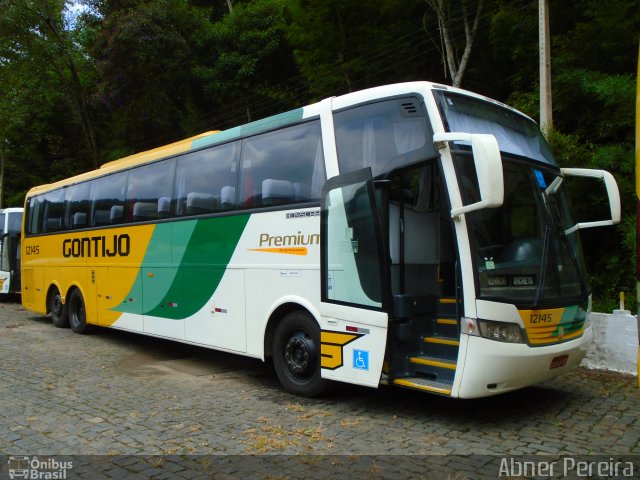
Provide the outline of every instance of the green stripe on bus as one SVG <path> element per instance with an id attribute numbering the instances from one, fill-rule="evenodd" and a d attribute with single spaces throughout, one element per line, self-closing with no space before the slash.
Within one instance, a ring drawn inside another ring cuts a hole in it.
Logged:
<path id="1" fill-rule="evenodd" d="M 250 216 L 250 214 L 163 224 L 157 225 L 141 266 L 143 273 L 136 282 L 132 289 L 140 288 L 139 283 L 147 281 L 144 277 L 146 271 L 156 271 L 164 273 L 153 277 L 153 288 L 144 288 L 144 305 L 143 314 L 168 319 L 184 319 L 198 312 L 212 296 L 218 286 Z M 173 265 L 169 266 L 167 258 L 172 240 L 174 245 L 173 251 L 174 259 Z M 128 304 L 123 304 L 115 309 L 124 312 L 135 313 Z M 161 266 L 163 250 L 165 267 Z M 180 256 L 179 264 L 176 269 L 176 264 Z M 174 303 L 179 308 L 173 308 Z"/>
<path id="2" fill-rule="evenodd" d="M 193 141 L 191 148 L 196 149 L 214 145 L 228 141 L 233 140 L 240 138 L 241 134 L 241 127 L 235 127 L 230 129 L 201 138 Z"/>
<path id="3" fill-rule="evenodd" d="M 230 129 L 202 138 L 193 141 L 192 145 L 192 149 L 197 149 L 252 135 L 275 129 L 302 121 L 304 112 L 303 108 L 299 108 L 286 112 Z"/>

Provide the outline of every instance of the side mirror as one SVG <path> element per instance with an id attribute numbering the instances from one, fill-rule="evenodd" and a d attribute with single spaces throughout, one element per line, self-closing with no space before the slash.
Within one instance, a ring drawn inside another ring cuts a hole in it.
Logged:
<path id="1" fill-rule="evenodd" d="M 434 143 L 455 141 L 471 143 L 473 158 L 477 177 L 480 197 L 480 201 L 467 205 L 452 205 L 451 216 L 456 217 L 464 213 L 488 208 L 501 207 L 504 200 L 504 187 L 502 163 L 498 144 L 496 139 L 493 135 L 483 134 L 474 134 L 451 132 L 434 134 L 433 139 Z"/>
<path id="2" fill-rule="evenodd" d="M 572 168 L 562 168 L 561 171 L 564 177 L 594 178 L 603 182 L 606 189 L 610 207 L 611 219 L 603 220 L 599 221 L 581 222 L 572 227 L 564 233 L 568 234 L 572 233 L 579 229 L 583 229 L 604 226 L 608 226 L 620 223 L 621 219 L 621 206 L 619 190 L 615 179 L 611 173 L 603 170 Z"/>

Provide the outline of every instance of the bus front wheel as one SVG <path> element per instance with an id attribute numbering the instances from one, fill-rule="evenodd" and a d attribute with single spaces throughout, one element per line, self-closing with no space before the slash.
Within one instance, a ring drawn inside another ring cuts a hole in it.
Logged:
<path id="1" fill-rule="evenodd" d="M 301 311 L 295 311 L 286 315 L 276 327 L 273 344 L 273 359 L 275 371 L 280 381 L 287 391 L 294 394 L 307 397 L 315 397 L 324 391 L 328 381 L 321 378 L 320 365 L 320 330 L 318 324 L 308 313 Z"/>
<path id="2" fill-rule="evenodd" d="M 59 328 L 64 328 L 69 326 L 69 322 L 67 305 L 63 304 L 60 292 L 57 288 L 53 288 L 49 294 L 47 302 L 47 307 L 51 315 L 53 325 Z"/>
<path id="3" fill-rule="evenodd" d="M 78 289 L 74 289 L 70 295 L 68 301 L 68 311 L 69 323 L 73 332 L 80 334 L 89 333 L 90 327 L 86 322 L 86 316 L 85 303 L 82 294 Z"/>

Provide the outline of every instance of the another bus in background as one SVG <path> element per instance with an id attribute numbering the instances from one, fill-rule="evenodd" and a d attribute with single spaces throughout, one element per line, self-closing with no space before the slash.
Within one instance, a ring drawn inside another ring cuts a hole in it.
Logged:
<path id="1" fill-rule="evenodd" d="M 23 212 L 24 208 L 8 208 L 0 210 L 0 225 L 2 229 L 0 240 L 0 294 L 6 295 L 16 293 L 20 293 L 21 286 L 20 277 L 20 249 L 21 231 Z"/>

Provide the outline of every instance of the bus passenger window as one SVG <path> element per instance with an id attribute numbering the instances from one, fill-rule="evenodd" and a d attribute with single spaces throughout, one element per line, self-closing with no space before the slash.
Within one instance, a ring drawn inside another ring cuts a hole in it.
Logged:
<path id="1" fill-rule="evenodd" d="M 158 219 L 158 212 L 157 203 L 153 202 L 135 202 L 133 205 L 133 221 L 142 221 L 154 219 Z"/>
<path id="2" fill-rule="evenodd" d="M 90 182 L 86 182 L 70 186 L 66 190 L 65 199 L 66 207 L 66 225 L 67 229 L 76 229 L 88 227 L 88 220 L 90 208 L 89 196 L 91 184 Z"/>
<path id="3" fill-rule="evenodd" d="M 43 223 L 45 195 L 39 195 L 31 198 L 27 202 L 27 207 L 26 211 L 27 217 L 25 224 L 26 229 L 25 233 L 34 234 L 42 233 L 43 229 L 42 230 Z"/>
<path id="4" fill-rule="evenodd" d="M 230 210 L 236 207 L 236 191 L 235 187 L 226 186 L 221 189 L 220 197 L 221 203 L 221 210 Z"/>
<path id="5" fill-rule="evenodd" d="M 239 142 L 237 142 L 214 146 L 184 155 L 178 158 L 176 170 L 176 216 L 186 216 L 213 213 L 224 210 L 229 210 L 235 208 L 236 165 L 239 147 Z"/>
<path id="6" fill-rule="evenodd" d="M 156 220 L 160 218 L 160 199 L 168 197 L 172 199 L 175 160 L 171 159 L 145 165 L 134 169 L 129 172 L 129 180 L 127 185 L 126 214 L 126 220 L 135 222 L 142 221 Z M 166 211 L 167 201 L 162 200 L 165 218 L 171 216 L 171 211 Z"/>
<path id="7" fill-rule="evenodd" d="M 293 184 L 286 180 L 265 179 L 262 183 L 262 203 L 265 205 L 269 205 L 283 203 L 290 203 L 294 198 Z"/>
<path id="8" fill-rule="evenodd" d="M 160 197 L 158 201 L 158 218 L 168 218 L 171 214 L 171 197 Z"/>
<path id="9" fill-rule="evenodd" d="M 319 121 L 310 122 L 255 136 L 243 141 L 240 182 L 240 204 L 246 208 L 306 202 L 319 200 L 322 187 L 326 179 Z"/>
<path id="10" fill-rule="evenodd" d="M 125 193 L 127 182 L 127 173 L 126 171 L 93 180 L 91 191 L 92 213 L 91 226 L 104 226 L 122 223 L 123 219 L 123 208 L 125 197 Z"/>
<path id="11" fill-rule="evenodd" d="M 64 190 L 54 190 L 56 191 L 49 192 L 45 194 L 43 227 L 42 232 L 51 232 L 63 230 L 64 224 L 65 205 L 64 200 Z"/>
<path id="12" fill-rule="evenodd" d="M 112 224 L 116 224 L 123 223 L 124 219 L 124 206 L 122 205 L 113 205 L 110 210 L 109 223 Z"/>
<path id="13" fill-rule="evenodd" d="M 191 192 L 187 194 L 186 201 L 186 214 L 191 215 L 211 213 L 217 211 L 217 201 L 212 194 L 206 193 Z"/>
<path id="14" fill-rule="evenodd" d="M 367 167 L 371 167 L 374 176 L 387 173 L 396 168 L 411 164 L 437 156 L 425 116 L 421 111 L 419 99 L 411 97 L 362 105 L 336 113 L 334 118 L 336 142 L 340 172 L 345 173 Z"/>

